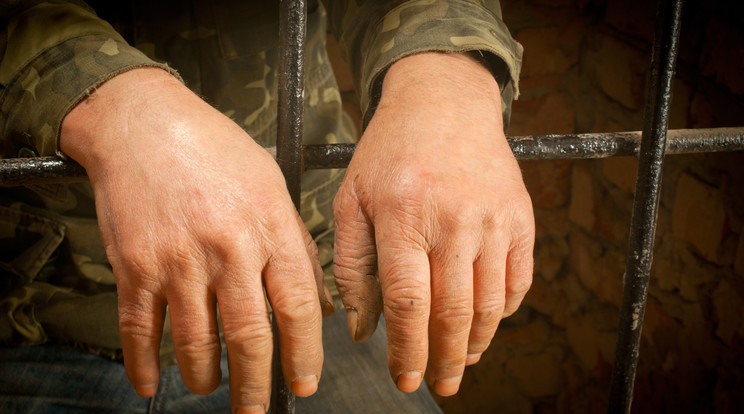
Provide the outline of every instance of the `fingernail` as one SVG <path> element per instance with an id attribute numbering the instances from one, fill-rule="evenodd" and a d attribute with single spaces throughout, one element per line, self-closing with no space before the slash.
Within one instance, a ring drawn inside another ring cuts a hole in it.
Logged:
<path id="1" fill-rule="evenodd" d="M 422 373 L 419 371 L 409 371 L 400 374 L 396 380 L 396 384 L 399 390 L 410 393 L 415 391 L 419 388 L 422 378 Z"/>
<path id="2" fill-rule="evenodd" d="M 313 375 L 309 375 L 295 379 L 292 383 L 292 392 L 298 396 L 303 397 L 309 396 L 313 394 L 317 391 L 318 385 L 318 381 L 317 377 Z"/>
<path id="3" fill-rule="evenodd" d="M 235 410 L 235 414 L 265 414 L 266 410 L 264 406 L 262 405 L 253 405 L 255 406 L 239 407 Z"/>
<path id="4" fill-rule="evenodd" d="M 356 341 L 356 335 L 358 328 L 358 314 L 356 310 L 347 308 L 347 323 L 349 331 L 353 340 Z"/>
<path id="5" fill-rule="evenodd" d="M 481 359 L 482 353 L 476 353 L 474 354 L 468 354 L 466 358 L 466 364 L 467 366 L 472 365 L 476 363 Z"/>
<path id="6" fill-rule="evenodd" d="M 323 288 L 325 296 L 327 302 L 333 306 L 334 300 L 333 302 L 333 298 L 329 290 L 325 285 L 324 283 Z"/>
<path id="7" fill-rule="evenodd" d="M 325 285 L 323 286 L 324 296 L 321 300 L 321 304 L 323 316 L 326 317 L 331 315 L 335 312 L 335 308 L 332 297 L 329 291 Z"/>
<path id="8" fill-rule="evenodd" d="M 459 388 L 461 381 L 462 377 L 454 377 L 451 378 L 436 380 L 434 385 L 434 389 L 437 394 L 441 396 L 450 396 L 456 394 Z"/>
<path id="9" fill-rule="evenodd" d="M 159 384 L 149 384 L 147 385 L 139 385 L 135 386 L 136 393 L 141 397 L 147 397 L 145 398 L 153 397 L 157 391 L 158 385 Z"/>

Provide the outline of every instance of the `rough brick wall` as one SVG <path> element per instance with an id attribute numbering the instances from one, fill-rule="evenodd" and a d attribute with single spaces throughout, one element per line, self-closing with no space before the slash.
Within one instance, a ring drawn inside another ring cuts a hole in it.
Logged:
<path id="1" fill-rule="evenodd" d="M 613 358 L 637 162 L 635 158 L 625 157 L 602 160 L 522 162 L 523 173 L 535 207 L 537 227 L 535 282 L 520 311 L 504 322 L 482 363 L 468 369 L 460 395 L 439 400 L 447 413 L 605 412 Z M 665 167 L 651 283 L 642 340 L 633 412 L 742 412 L 744 408 L 744 219 L 744 157 L 743 153 L 668 156 Z M 641 130 L 646 80 L 656 2 L 614 0 L 584 1 L 501 0 L 505 21 L 525 49 L 520 100 L 515 103 L 510 135 Z M 744 126 L 744 44 L 742 7 L 734 2 L 686 2 L 678 75 L 675 81 L 671 128 Z"/>
<path id="2" fill-rule="evenodd" d="M 605 411 L 613 358 L 637 162 L 633 157 L 598 160 L 523 162 L 523 174 L 535 208 L 537 231 L 534 284 L 519 312 L 503 322 L 490 348 L 478 364 L 467 369 L 459 395 L 437 399 L 447 413 L 589 413 Z M 668 156 L 665 166 L 651 281 L 636 382 L 633 412 L 744 412 L 744 157 L 742 152 Z M 510 135 L 641 130 L 646 80 L 656 2 L 639 0 L 502 0 L 503 15 L 512 33 L 525 47 L 520 99 L 514 104 Z M 700 128 L 744 125 L 744 2 L 687 0 L 671 116 L 671 128 Z M 353 101 L 353 91 L 344 96 Z"/>

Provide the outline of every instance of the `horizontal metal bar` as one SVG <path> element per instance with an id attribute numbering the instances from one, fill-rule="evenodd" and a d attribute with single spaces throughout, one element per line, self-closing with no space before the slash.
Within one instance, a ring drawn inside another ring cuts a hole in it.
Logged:
<path id="1" fill-rule="evenodd" d="M 515 156 L 519 161 L 539 160 L 605 158 L 616 156 L 638 156 L 641 145 L 641 131 L 598 133 L 508 137 L 508 141 Z M 738 151 L 744 149 L 744 127 L 737 128 L 681 129 L 668 131 L 666 153 L 674 154 Z M 305 146 L 304 159 L 305 169 L 342 168 L 346 167 L 350 161 L 355 149 L 355 144 L 333 144 L 325 145 Z"/>
<path id="2" fill-rule="evenodd" d="M 579 159 L 605 158 L 616 156 L 637 156 L 640 150 L 641 131 L 623 132 L 510 137 L 508 141 L 515 156 L 519 161 L 536 160 Z M 65 160 L 55 157 L 0 159 L 0 187 L 40 184 L 77 182 L 87 180 L 84 169 L 72 160 Z M 667 135 L 666 154 L 676 154 L 739 151 L 744 150 L 744 127 L 731 128 L 689 129 L 669 130 Z M 348 166 L 355 149 L 355 144 L 304 145 L 304 166 L 306 170 L 332 168 L 344 168 Z M 273 156 L 276 152 L 274 148 L 267 148 Z"/>
<path id="3" fill-rule="evenodd" d="M 509 140 L 513 152 L 518 160 L 576 159 L 597 158 L 604 158 L 616 156 L 638 156 L 641 148 L 641 131 L 625 132 L 584 134 L 566 135 L 551 135 L 531 137 L 514 137 Z M 688 129 L 669 130 L 667 134 L 666 153 L 673 154 L 737 151 L 744 150 L 744 127 L 736 128 Z"/>
<path id="4" fill-rule="evenodd" d="M 70 183 L 84 181 L 88 179 L 85 169 L 77 163 L 71 159 L 67 160 L 54 156 L 49 157 L 19 158 L 4 159 L 0 160 L 0 187 L 8 187 L 26 185 L 43 184 Z"/>

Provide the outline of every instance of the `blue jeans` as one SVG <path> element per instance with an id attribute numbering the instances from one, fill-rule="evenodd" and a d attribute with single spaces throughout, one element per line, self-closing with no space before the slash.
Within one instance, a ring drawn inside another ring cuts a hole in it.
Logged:
<path id="1" fill-rule="evenodd" d="M 184 386 L 177 367 L 162 370 L 158 393 L 152 398 L 140 398 L 128 381 L 121 363 L 80 351 L 70 347 L 49 344 L 35 347 L 0 347 L 0 413 L 180 413 L 230 413 L 226 355 L 223 351 L 222 364 L 223 380 L 216 391 L 206 396 L 193 395 Z M 324 369 L 317 394 L 307 398 L 297 398 L 297 413 L 442 413 L 423 384 L 416 393 L 405 394 L 397 390 L 387 371 L 385 326 L 382 320 L 377 331 L 369 341 L 359 344 L 352 343 L 346 327 L 345 312 L 341 311 L 324 320 L 323 331 L 325 355 Z"/>

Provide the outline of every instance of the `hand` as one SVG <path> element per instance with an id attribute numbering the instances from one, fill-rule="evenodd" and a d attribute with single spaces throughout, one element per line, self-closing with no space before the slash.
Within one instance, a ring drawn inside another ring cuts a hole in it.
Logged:
<path id="1" fill-rule="evenodd" d="M 302 397 L 315 393 L 322 366 L 321 309 L 332 312 L 332 306 L 324 286 L 315 246 L 291 203 L 282 175 L 273 159 L 238 126 L 196 96 L 174 78 L 158 68 L 134 69 L 111 79 L 69 113 L 62 124 L 61 149 L 87 169 L 94 191 L 101 235 L 115 275 L 119 297 L 119 321 L 126 372 L 139 395 L 147 397 L 155 394 L 159 379 L 159 347 L 167 304 L 170 309 L 173 342 L 183 381 L 190 391 L 204 395 L 214 390 L 220 382 L 220 342 L 216 308 L 222 321 L 229 358 L 231 401 L 234 413 L 238 408 L 268 409 L 271 385 L 272 333 L 264 289 L 271 303 L 279 328 L 282 367 L 290 389 Z"/>
<path id="2" fill-rule="evenodd" d="M 465 365 L 476 363 L 489 344 L 501 319 L 516 310 L 531 284 L 534 223 L 530 198 L 522 181 L 520 171 L 503 133 L 499 87 L 489 72 L 468 56 L 426 52 L 397 61 L 385 76 L 381 101 L 357 148 L 334 204 L 336 225 L 335 278 L 347 312 L 349 330 L 356 341 L 366 340 L 374 331 L 383 308 L 388 332 L 388 358 L 390 372 L 399 389 L 409 392 L 417 389 L 425 369 L 427 381 L 438 394 L 445 396 L 457 393 Z"/>

